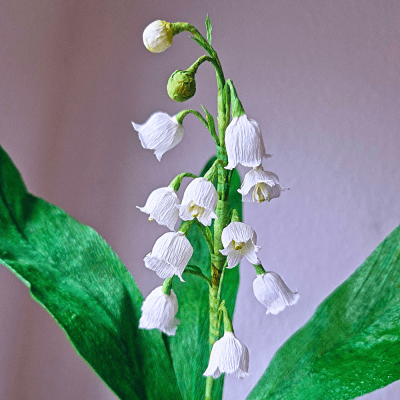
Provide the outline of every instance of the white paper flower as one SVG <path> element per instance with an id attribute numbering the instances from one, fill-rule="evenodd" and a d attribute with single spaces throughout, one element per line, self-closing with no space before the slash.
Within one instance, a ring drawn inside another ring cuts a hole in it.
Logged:
<path id="1" fill-rule="evenodd" d="M 241 222 L 231 222 L 228 226 L 223 229 L 221 239 L 224 249 L 219 251 L 223 254 L 227 256 L 228 263 L 227 268 L 233 268 L 240 262 L 243 257 L 245 257 L 253 264 L 261 264 L 257 257 L 256 253 L 261 247 L 256 246 L 257 238 L 255 231 L 249 226 Z"/>
<path id="2" fill-rule="evenodd" d="M 171 24 L 161 20 L 157 20 L 150 24 L 146 27 L 143 33 L 143 41 L 146 48 L 150 51 L 155 53 L 159 53 L 164 51 L 172 45 L 173 34 L 173 30 Z"/>
<path id="3" fill-rule="evenodd" d="M 233 118 L 226 130 L 225 139 L 226 149 L 228 157 L 228 165 L 224 168 L 231 169 L 235 168 L 238 163 L 248 167 L 255 167 L 261 164 L 263 158 L 271 157 L 271 155 L 266 153 L 261 131 L 257 122 L 251 119 L 249 119 L 245 114 L 238 117 Z"/>
<path id="4" fill-rule="evenodd" d="M 167 151 L 175 147 L 182 139 L 184 135 L 184 126 L 178 122 L 176 116 L 171 117 L 167 113 L 161 112 L 156 112 L 150 116 L 148 120 L 142 125 L 137 124 L 132 121 L 133 128 L 137 131 L 143 148 L 153 150 L 158 160 L 161 161 L 162 155 Z"/>
<path id="5" fill-rule="evenodd" d="M 149 221 L 155 220 L 158 224 L 166 226 L 171 230 L 174 230 L 174 227 L 179 217 L 179 211 L 176 206 L 180 204 L 180 201 L 175 191 L 170 187 L 164 187 L 155 190 L 150 194 L 148 198 L 144 207 L 136 207 L 141 211 L 145 213 L 149 214 Z"/>
<path id="6" fill-rule="evenodd" d="M 183 196 L 182 203 L 179 207 L 178 205 L 180 218 L 186 221 L 197 218 L 199 222 L 206 226 L 210 226 L 213 220 L 218 218 L 214 211 L 216 207 L 218 199 L 218 194 L 213 184 L 203 177 L 201 177 L 193 180 L 187 187 Z"/>
<path id="7" fill-rule="evenodd" d="M 182 274 L 193 253 L 193 249 L 189 241 L 182 232 L 178 231 L 179 232 L 170 232 L 166 233 L 156 240 L 151 253 L 147 254 L 144 260 L 146 267 L 156 272 L 158 276 L 165 279 L 177 275 L 183 282 Z"/>
<path id="8" fill-rule="evenodd" d="M 268 272 L 258 275 L 253 282 L 253 288 L 254 294 L 258 301 L 267 308 L 266 314 L 270 313 L 276 315 L 287 306 L 296 304 L 299 298 L 299 294 L 296 292 L 292 292 L 286 285 L 280 276 L 274 272 Z"/>
<path id="9" fill-rule="evenodd" d="M 280 196 L 281 192 L 283 189 L 280 184 L 277 175 L 268 171 L 264 171 L 261 165 L 246 173 L 241 188 L 237 191 L 242 194 L 242 200 L 245 202 L 256 202 L 260 203 L 264 201 L 269 201 Z"/>
<path id="10" fill-rule="evenodd" d="M 143 303 L 141 308 L 142 312 L 142 315 L 139 322 L 139 328 L 144 329 L 157 329 L 169 335 L 175 335 L 177 326 L 180 322 L 175 316 L 178 310 L 178 306 L 177 297 L 172 289 L 170 295 L 164 294 L 161 286 L 154 289 L 148 296 Z"/>
<path id="11" fill-rule="evenodd" d="M 247 347 L 242 344 L 235 336 L 232 332 L 225 332 L 224 336 L 213 344 L 208 367 L 207 368 L 203 375 L 206 376 L 211 376 L 215 379 L 219 377 L 223 373 L 236 373 L 237 378 L 242 378 L 248 375 L 249 359 L 249 355 Z"/>

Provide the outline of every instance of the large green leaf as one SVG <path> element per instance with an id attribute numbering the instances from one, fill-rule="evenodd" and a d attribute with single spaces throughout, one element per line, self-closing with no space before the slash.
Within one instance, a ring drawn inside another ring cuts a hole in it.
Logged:
<path id="1" fill-rule="evenodd" d="M 289 339 L 278 351 L 264 375 L 250 394 L 247 400 L 319 400 L 323 399 L 336 400 L 352 399 L 387 385 L 400 378 L 400 225 L 386 238 L 356 272 L 332 293 L 319 307 L 309 322 Z"/>
<path id="2" fill-rule="evenodd" d="M 177 294 L 179 305 L 178 317 L 181 321 L 175 336 L 168 338 L 170 345 L 174 368 L 182 395 L 185 400 L 203 400 L 205 395 L 205 379 L 202 375 L 207 367 L 209 359 L 209 294 L 207 282 L 195 276 L 184 274 L 185 283 L 181 283 L 178 279 L 174 280 L 174 290 Z M 194 253 L 189 263 L 200 267 L 206 276 L 210 277 L 210 258 L 207 245 L 200 232 L 197 225 L 193 225 L 188 235 L 190 241 L 194 249 Z M 231 316 L 233 314 L 239 282 L 239 267 L 226 270 L 221 298 L 225 300 Z M 229 206 L 237 209 L 242 218 L 242 206 L 241 195 L 236 191 L 240 186 L 240 178 L 238 172 L 234 170 L 232 176 L 229 197 Z M 222 399 L 223 376 L 214 383 L 213 399 Z M 202 171 L 201 176 L 209 169 L 216 158 L 212 157 Z"/>
<path id="3" fill-rule="evenodd" d="M 62 210 L 28 193 L 19 173 L 4 150 L 0 146 L 0 262 L 13 271 L 29 286 L 32 296 L 51 313 L 66 333 L 78 352 L 121 399 L 137 400 L 154 399 L 181 399 L 170 359 L 161 335 L 156 331 L 138 330 L 138 321 L 143 298 L 134 280 L 110 247 L 93 229 L 78 222 Z"/>

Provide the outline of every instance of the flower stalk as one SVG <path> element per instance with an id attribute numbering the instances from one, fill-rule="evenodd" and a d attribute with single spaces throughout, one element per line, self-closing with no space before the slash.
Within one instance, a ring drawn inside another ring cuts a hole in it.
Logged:
<path id="1" fill-rule="evenodd" d="M 207 41 L 196 28 L 188 23 L 157 21 L 149 25 L 144 34 L 144 44 L 150 51 L 159 52 L 166 50 L 172 43 L 172 37 L 184 31 L 191 32 L 193 40 L 209 53 L 200 57 L 186 70 L 177 70 L 170 76 L 167 86 L 168 95 L 175 101 L 183 102 L 193 97 L 196 91 L 195 75 L 200 65 L 207 61 L 215 67 L 218 91 L 217 96 L 217 130 L 212 116 L 202 105 L 206 118 L 198 111 L 191 109 L 183 110 L 173 117 L 161 112 L 156 113 L 143 125 L 133 124 L 144 148 L 153 149 L 159 161 L 164 153 L 177 145 L 183 138 L 183 120 L 190 113 L 196 116 L 205 126 L 210 133 L 216 145 L 217 159 L 202 178 L 190 173 L 183 173 L 175 177 L 167 188 L 159 188 L 151 194 L 145 206 L 139 209 L 161 224 L 173 230 L 177 211 L 183 223 L 177 232 L 170 232 L 160 237 L 144 260 L 146 267 L 155 271 L 160 277 L 165 278 L 163 285 L 146 300 L 142 318 L 142 328 L 147 329 L 156 328 L 168 334 L 175 334 L 179 322 L 175 317 L 177 310 L 177 302 L 172 286 L 173 275 L 177 275 L 183 283 L 182 273 L 192 274 L 205 280 L 209 287 L 209 338 L 210 354 L 209 365 L 204 373 L 206 377 L 205 400 L 212 400 L 214 381 L 223 373 L 235 373 L 239 379 L 248 375 L 249 355 L 247 348 L 236 338 L 228 309 L 222 297 L 224 277 L 227 269 L 236 267 L 244 257 L 254 266 L 257 276 L 253 283 L 255 298 L 267 308 L 266 313 L 276 314 L 289 305 L 295 304 L 299 298 L 297 292 L 291 292 L 277 273 L 265 271 L 258 258 L 257 235 L 251 227 L 242 222 L 237 209 L 229 209 L 229 195 L 233 169 L 239 164 L 253 168 L 246 176 L 238 192 L 242 195 L 242 201 L 263 202 L 279 197 L 282 190 L 277 176 L 271 172 L 263 170 L 262 160 L 271 156 L 266 153 L 261 130 L 257 122 L 247 117 L 232 80 L 226 80 L 217 53 L 211 45 L 211 25 L 207 15 Z M 197 265 L 188 265 L 194 250 L 186 236 L 195 222 L 208 247 L 211 261 L 209 278 Z M 194 178 L 185 189 L 181 202 L 176 194 L 184 177 Z M 160 313 L 163 305 L 169 306 L 168 313 Z M 225 328 L 221 336 L 222 321 Z"/>

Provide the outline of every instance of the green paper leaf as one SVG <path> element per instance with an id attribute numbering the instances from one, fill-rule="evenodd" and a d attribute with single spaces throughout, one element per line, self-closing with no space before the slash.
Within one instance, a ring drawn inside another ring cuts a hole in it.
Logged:
<path id="1" fill-rule="evenodd" d="M 197 38 L 193 36 L 190 36 L 191 40 L 192 39 L 199 45 L 203 48 L 209 53 L 210 51 L 208 47 L 207 42 L 200 40 Z"/>
<path id="2" fill-rule="evenodd" d="M 0 262 L 20 277 L 29 288 L 33 297 L 48 310 L 61 326 L 79 353 L 114 392 L 122 399 L 181 399 L 169 356 L 161 335 L 158 331 L 138 330 L 138 323 L 143 298 L 133 278 L 103 238 L 91 228 L 80 223 L 59 208 L 28 193 L 18 171 L 4 150 L 0 146 Z"/>
<path id="3" fill-rule="evenodd" d="M 202 375 L 207 367 L 209 359 L 209 295 L 207 282 L 196 276 L 185 274 L 183 276 L 186 282 L 182 283 L 176 278 L 173 283 L 173 289 L 176 293 L 179 305 L 178 318 L 181 322 L 174 337 L 168 337 L 174 367 L 183 399 L 188 400 L 204 400 L 206 378 Z M 193 225 L 187 236 L 195 250 L 189 264 L 198 266 L 206 276 L 210 277 L 210 258 L 207 245 L 197 225 Z M 239 267 L 226 270 L 221 298 L 225 299 L 230 315 L 233 316 L 234 309 L 239 282 Z M 231 181 L 231 186 L 229 194 L 229 206 L 237 209 L 242 219 L 242 202 L 241 195 L 236 191 L 240 186 L 240 178 L 238 172 L 234 169 Z M 222 399 L 223 376 L 214 381 L 213 400 Z M 200 176 L 204 175 L 217 158 L 213 157 L 207 163 Z"/>
<path id="4" fill-rule="evenodd" d="M 265 373 L 249 396 L 247 400 L 318 400 L 322 399 L 337 400 L 352 399 L 385 386 L 400 378 L 400 225 L 386 238 L 363 264 L 319 306 L 314 315 L 306 325 L 298 331 L 279 349 Z"/>
<path id="5" fill-rule="evenodd" d="M 207 15 L 206 20 L 205 25 L 206 23 L 207 35 L 207 40 L 210 45 L 211 45 L 211 41 L 212 39 L 211 34 L 212 28 L 208 14 Z"/>
<path id="6" fill-rule="evenodd" d="M 217 136 L 215 128 L 215 124 L 213 116 L 211 115 L 203 105 L 201 105 L 201 106 L 204 111 L 206 115 L 207 122 L 209 127 L 209 129 L 212 135 Z"/>

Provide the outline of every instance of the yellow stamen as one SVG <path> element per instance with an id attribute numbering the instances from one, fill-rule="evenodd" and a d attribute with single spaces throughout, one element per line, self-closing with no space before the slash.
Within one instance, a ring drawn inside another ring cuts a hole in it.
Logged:
<path id="1" fill-rule="evenodd" d="M 232 239 L 232 244 L 235 250 L 240 250 L 245 246 L 245 242 L 236 242 L 233 240 Z"/>
<path id="2" fill-rule="evenodd" d="M 201 217 L 204 213 L 205 209 L 204 208 L 199 206 L 195 204 L 193 200 L 189 203 L 189 211 L 194 218 L 199 217 Z"/>
<path id="3" fill-rule="evenodd" d="M 252 196 L 253 201 L 255 200 L 259 203 L 260 203 L 266 200 L 266 199 L 263 193 L 263 190 L 267 190 L 267 186 L 264 182 L 256 183 Z"/>

